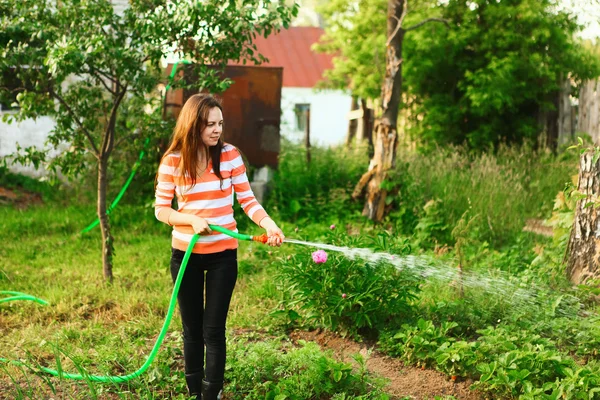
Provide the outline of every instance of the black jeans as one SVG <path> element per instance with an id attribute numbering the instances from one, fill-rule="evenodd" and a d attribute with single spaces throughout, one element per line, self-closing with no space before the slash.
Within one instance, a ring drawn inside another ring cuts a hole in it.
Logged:
<path id="1" fill-rule="evenodd" d="M 226 342 L 225 338 L 226 320 L 232 294 L 236 283 L 238 270 L 237 261 L 237 250 L 226 250 L 222 252 L 210 254 L 191 254 L 183 278 L 178 295 L 178 301 L 183 327 L 185 374 L 192 374 L 204 371 L 207 382 L 223 382 L 226 356 Z M 174 283 L 180 268 L 185 252 L 172 248 L 171 266 L 171 273 Z M 206 368 L 204 368 L 204 349 L 206 345 Z M 203 297 L 206 289 L 206 298 Z"/>

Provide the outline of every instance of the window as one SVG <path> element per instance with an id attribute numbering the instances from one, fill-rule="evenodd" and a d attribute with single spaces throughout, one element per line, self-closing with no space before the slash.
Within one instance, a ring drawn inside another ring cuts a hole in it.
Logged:
<path id="1" fill-rule="evenodd" d="M 307 114 L 310 110 L 310 104 L 300 103 L 302 104 L 296 104 L 295 106 L 296 122 L 296 130 L 301 131 L 305 131 L 306 127 L 306 122 Z"/>

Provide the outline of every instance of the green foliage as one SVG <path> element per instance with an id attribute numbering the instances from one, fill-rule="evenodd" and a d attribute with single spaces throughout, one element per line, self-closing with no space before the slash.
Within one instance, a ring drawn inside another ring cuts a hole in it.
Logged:
<path id="1" fill-rule="evenodd" d="M 562 80 L 570 76 L 579 81 L 597 76 L 600 72 L 598 60 L 575 39 L 573 34 L 578 28 L 573 15 L 556 10 L 557 0 L 523 0 L 504 2 L 483 0 L 468 2 L 451 0 L 440 7 L 441 16 L 450 22 L 451 30 L 437 24 L 428 24 L 406 36 L 404 49 L 406 90 L 414 100 L 411 104 L 412 133 L 428 144 L 452 143 L 459 144 L 466 142 L 472 147 L 483 148 L 505 141 L 513 142 L 536 138 L 540 129 L 536 117 L 539 113 L 555 110 L 554 97 Z"/>
<path id="2" fill-rule="evenodd" d="M 305 149 L 300 145 L 285 141 L 279 157 L 279 167 L 273 179 L 272 190 L 266 203 L 267 208 L 277 213 L 281 219 L 292 221 L 331 222 L 338 220 L 346 220 L 351 216 L 359 212 L 361 205 L 357 202 L 352 201 L 351 196 L 354 186 L 360 177 L 368 161 L 366 153 L 357 149 L 351 149 L 339 148 L 331 149 L 312 147 L 311 152 L 311 163 L 306 163 Z"/>
<path id="3" fill-rule="evenodd" d="M 449 243 L 450 239 L 449 235 L 448 228 L 444 221 L 443 208 L 442 201 L 438 199 L 427 201 L 423 208 L 423 214 L 414 228 L 416 245 L 423 248 L 431 248 L 438 243 Z"/>
<path id="4" fill-rule="evenodd" d="M 384 351 L 390 354 L 401 358 L 412 364 L 427 366 L 432 364 L 430 363 L 435 360 L 435 351 L 445 343 L 449 343 L 455 340 L 447 336 L 449 331 L 458 326 L 455 322 L 444 322 L 438 328 L 432 322 L 420 318 L 415 325 L 409 324 L 403 324 L 401 330 L 391 333 L 387 332 L 381 338 L 379 343 Z"/>
<path id="5" fill-rule="evenodd" d="M 401 191 L 391 204 L 388 221 L 398 231 L 409 234 L 414 232 L 416 243 L 426 248 L 432 248 L 436 243 L 454 245 L 451 233 L 468 209 L 471 216 L 479 216 L 470 223 L 469 235 L 481 243 L 487 243 L 491 249 L 499 249 L 508 244 L 519 235 L 529 218 L 546 218 L 553 210 L 552 200 L 576 171 L 575 154 L 555 155 L 533 149 L 527 145 L 516 147 L 500 146 L 495 153 L 472 153 L 465 147 L 439 147 L 434 151 L 423 154 L 407 151 L 398 151 L 399 166 L 397 171 L 390 177 L 390 182 L 400 176 L 398 186 L 406 186 L 405 182 L 413 182 L 408 186 L 411 192 Z M 404 218 L 410 206 L 417 217 Z"/>
<path id="6" fill-rule="evenodd" d="M 275 400 L 321 398 L 348 399 L 377 399 L 382 400 L 390 398 L 380 390 L 381 385 L 367 374 L 364 358 L 360 355 L 354 356 L 359 368 L 355 373 L 351 364 L 334 360 L 329 353 L 323 353 L 315 343 L 300 342 L 300 347 L 295 348 L 275 341 L 253 342 L 236 341 L 231 356 L 227 358 L 233 360 L 226 374 L 226 379 L 230 381 L 225 391 L 234 399 L 262 399 Z"/>
<path id="7" fill-rule="evenodd" d="M 336 55 L 333 59 L 333 68 L 325 72 L 325 80 L 322 86 L 345 90 L 350 89 L 354 95 L 367 99 L 379 98 L 385 70 L 385 53 L 387 0 L 363 0 L 356 2 L 352 2 L 345 0 L 333 0 L 324 3 L 320 6 L 319 10 L 327 22 L 324 35 L 316 47 L 317 51 Z"/>
<path id="8" fill-rule="evenodd" d="M 278 283 L 284 292 L 280 314 L 295 319 L 299 316 L 320 326 L 348 335 L 365 334 L 376 334 L 386 326 L 398 324 L 412 316 L 412 303 L 419 291 L 419 280 L 408 272 L 400 271 L 393 266 L 383 262 L 377 263 L 358 258 L 354 259 L 347 259 L 343 253 L 329 252 L 327 262 L 323 264 L 318 264 L 312 261 L 309 248 L 299 248 L 297 253 L 289 259 L 283 259 L 278 270 Z M 401 255 L 410 249 L 405 242 L 388 239 L 384 236 L 374 239 L 370 247 Z M 367 237 L 347 239 L 339 237 L 334 239 L 334 243 L 341 245 L 352 243 L 352 247 L 364 247 L 368 242 Z"/>
<path id="9" fill-rule="evenodd" d="M 404 97 L 410 133 L 426 145 L 453 143 L 458 144 L 468 143 L 471 147 L 488 148 L 504 141 L 519 142 L 525 139 L 536 139 L 540 131 L 537 115 L 555 110 L 555 96 L 562 80 L 569 77 L 579 82 L 600 75 L 600 63 L 591 50 L 573 37 L 579 27 L 573 14 L 557 10 L 558 0 L 521 0 L 509 2 L 484 0 L 469 2 L 454 0 L 433 5 L 426 2 L 411 2 L 403 26 L 404 30 L 429 18 L 443 18 L 449 25 L 433 22 L 405 32 L 402 58 Z M 317 49 L 335 55 L 332 70 L 327 72 L 324 86 L 351 90 L 353 94 L 366 99 L 379 99 L 385 69 L 386 19 L 386 2 L 382 0 L 350 2 L 345 0 L 327 1 L 320 9 L 326 22 L 326 32 Z"/>
<path id="10" fill-rule="evenodd" d="M 483 391 L 488 391 L 495 396 L 517 397 L 530 399 L 547 398 L 556 399 L 560 398 L 595 399 L 600 398 L 600 391 L 597 386 L 600 382 L 600 370 L 596 365 L 580 366 L 567 354 L 562 353 L 551 340 L 544 338 L 529 331 L 509 326 L 490 327 L 478 331 L 479 337 L 477 341 L 456 341 L 449 333 L 458 325 L 454 323 L 443 323 L 437 327 L 430 321 L 420 319 L 415 326 L 405 324 L 400 331 L 386 332 L 380 340 L 380 347 L 391 355 L 399 356 L 411 364 L 424 365 L 433 365 L 442 372 L 455 376 L 476 378 L 475 387 Z"/>

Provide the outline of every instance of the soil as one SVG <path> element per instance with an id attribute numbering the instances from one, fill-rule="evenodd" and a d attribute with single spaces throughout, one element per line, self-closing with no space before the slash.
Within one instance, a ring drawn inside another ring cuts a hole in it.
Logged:
<path id="1" fill-rule="evenodd" d="M 36 204 L 42 204 L 42 198 L 40 194 L 28 192 L 21 189 L 15 190 L 7 188 L 0 186 L 0 205 L 12 205 L 20 209 L 26 208 L 31 205 Z"/>
<path id="2" fill-rule="evenodd" d="M 453 381 L 447 376 L 435 370 L 423 369 L 404 365 L 400 360 L 389 357 L 373 349 L 373 346 L 363 343 L 358 343 L 330 332 L 317 330 L 312 332 L 302 331 L 295 331 L 290 334 L 290 338 L 294 341 L 302 340 L 315 342 L 319 344 L 323 350 L 332 350 L 335 357 L 344 362 L 351 362 L 353 354 L 360 353 L 367 359 L 366 364 L 368 371 L 389 381 L 384 390 L 395 399 L 400 399 L 408 397 L 418 400 L 432 399 L 436 396 L 453 396 L 457 399 L 466 400 L 477 400 L 486 398 L 482 393 L 468 389 L 473 381 Z M 372 353 L 367 357 L 369 349 Z"/>

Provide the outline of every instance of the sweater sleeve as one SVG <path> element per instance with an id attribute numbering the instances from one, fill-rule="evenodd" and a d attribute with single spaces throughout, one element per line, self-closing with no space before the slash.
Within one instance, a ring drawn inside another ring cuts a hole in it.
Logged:
<path id="1" fill-rule="evenodd" d="M 162 221 L 160 217 L 161 212 L 171 208 L 171 204 L 175 193 L 175 175 L 176 173 L 178 160 L 172 155 L 166 155 L 162 160 L 158 170 L 157 178 L 157 182 L 155 194 L 155 201 L 154 205 L 156 218 Z"/>
<path id="2" fill-rule="evenodd" d="M 259 226 L 262 219 L 269 216 L 257 200 L 251 188 L 246 172 L 246 168 L 241 155 L 237 149 L 233 149 L 234 157 L 231 161 L 232 171 L 231 178 L 236 197 L 246 215 L 254 221 Z"/>

